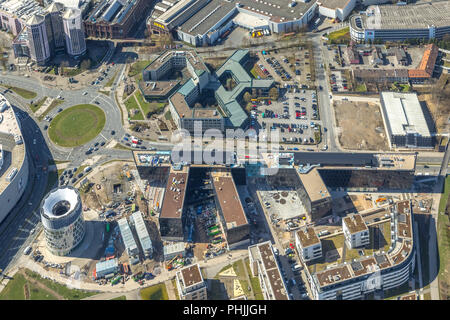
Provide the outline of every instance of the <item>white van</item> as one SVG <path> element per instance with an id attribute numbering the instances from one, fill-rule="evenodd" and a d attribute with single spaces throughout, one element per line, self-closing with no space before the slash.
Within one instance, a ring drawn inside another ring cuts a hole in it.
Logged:
<path id="1" fill-rule="evenodd" d="M 31 250 L 32 250 L 31 246 L 29 246 L 25 248 L 24 253 L 26 255 L 30 254 Z"/>

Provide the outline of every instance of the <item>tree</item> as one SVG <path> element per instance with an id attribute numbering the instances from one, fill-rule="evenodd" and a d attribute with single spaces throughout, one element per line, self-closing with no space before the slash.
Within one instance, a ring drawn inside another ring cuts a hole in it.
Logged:
<path id="1" fill-rule="evenodd" d="M 269 91 L 269 95 L 272 100 L 278 100 L 279 94 L 278 89 L 276 87 L 272 87 Z"/>
<path id="2" fill-rule="evenodd" d="M 249 92 L 245 92 L 243 97 L 244 101 L 248 104 L 251 100 L 252 98 L 250 93 Z"/>
<path id="3" fill-rule="evenodd" d="M 80 67 L 82 70 L 86 70 L 90 69 L 91 65 L 91 60 L 89 59 L 85 59 L 81 62 Z"/>
<path id="4" fill-rule="evenodd" d="M 60 64 L 61 71 L 60 69 L 60 71 L 61 75 L 65 75 L 65 67 L 66 69 L 69 65 L 69 62 L 65 60 L 63 60 Z"/>

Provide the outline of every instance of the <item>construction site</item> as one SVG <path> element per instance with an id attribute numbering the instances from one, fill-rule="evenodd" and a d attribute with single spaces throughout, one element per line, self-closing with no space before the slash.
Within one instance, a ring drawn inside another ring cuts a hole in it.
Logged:
<path id="1" fill-rule="evenodd" d="M 346 149 L 361 150 L 379 150 L 383 151 L 390 150 L 387 143 L 386 134 L 379 105 L 375 103 L 369 102 L 335 101 L 333 104 L 334 108 L 337 128 L 339 133 L 339 141 L 342 147 Z"/>

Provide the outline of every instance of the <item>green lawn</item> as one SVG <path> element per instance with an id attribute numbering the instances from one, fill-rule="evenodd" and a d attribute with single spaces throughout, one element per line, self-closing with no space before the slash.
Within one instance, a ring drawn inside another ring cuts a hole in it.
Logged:
<path id="1" fill-rule="evenodd" d="M 66 299 L 71 300 L 79 300 L 99 293 L 96 292 L 91 292 L 75 289 L 70 289 L 67 287 L 52 280 L 43 278 L 38 274 L 26 269 L 25 271 L 28 276 L 33 278 L 44 285 L 48 288 L 54 291 Z"/>
<path id="2" fill-rule="evenodd" d="M 263 297 L 262 291 L 260 285 L 259 279 L 256 275 L 256 277 L 253 277 L 251 271 L 248 258 L 246 258 L 245 261 L 245 263 L 250 280 L 250 284 L 252 288 L 253 293 L 255 297 L 255 300 L 264 300 L 264 295 Z"/>
<path id="3" fill-rule="evenodd" d="M 132 120 L 144 120 L 141 110 L 138 105 L 134 95 L 132 95 L 124 102 L 128 112 L 128 117 Z M 136 109 L 140 111 L 132 116 L 131 115 L 133 114 L 131 110 Z"/>
<path id="4" fill-rule="evenodd" d="M 164 108 L 165 107 L 165 103 L 151 102 L 146 102 L 141 93 L 138 89 L 135 94 L 136 97 L 138 101 L 141 106 L 144 113 L 144 117 L 146 117 L 150 113 L 152 114 L 161 112 Z"/>
<path id="5" fill-rule="evenodd" d="M 450 191 L 450 176 L 447 177 L 445 181 L 444 190 L 439 204 L 438 223 L 438 236 L 438 246 L 440 263 L 439 264 L 439 283 L 441 299 L 448 299 L 449 294 L 448 289 L 450 286 L 450 273 L 448 269 L 450 264 L 450 232 L 448 227 L 449 225 L 449 219 L 445 212 Z M 447 291 L 443 286 L 447 285 Z"/>
<path id="6" fill-rule="evenodd" d="M 367 88 L 364 82 L 363 84 L 357 85 L 357 87 L 355 89 L 356 92 L 367 92 Z"/>
<path id="7" fill-rule="evenodd" d="M 38 118 L 41 122 L 43 118 L 56 107 L 64 102 L 63 100 L 58 99 L 54 99 L 50 105 L 48 107 Z"/>
<path id="8" fill-rule="evenodd" d="M 128 77 L 133 77 L 141 73 L 144 68 L 148 65 L 149 65 L 151 61 L 145 60 L 140 60 L 142 61 L 138 61 L 132 64 L 128 73 Z"/>
<path id="9" fill-rule="evenodd" d="M 9 281 L 6 287 L 0 294 L 0 300 L 26 300 L 25 291 L 26 289 L 29 295 L 29 300 L 57 300 L 57 298 L 49 292 L 43 289 L 42 289 L 26 280 L 24 276 L 20 274 L 15 274 L 14 279 Z"/>
<path id="10" fill-rule="evenodd" d="M 122 295 L 124 296 L 120 296 L 109 300 L 127 300 L 126 297 L 127 296 Z"/>
<path id="11" fill-rule="evenodd" d="M 25 99 L 32 99 L 36 97 L 37 95 L 36 93 L 28 90 L 16 87 L 8 86 L 7 88 L 11 90 Z"/>
<path id="12" fill-rule="evenodd" d="M 165 116 L 165 119 L 169 121 L 172 119 L 172 116 L 170 111 L 167 111 L 164 116 Z"/>
<path id="13" fill-rule="evenodd" d="M 168 295 L 166 287 L 164 283 L 160 283 L 160 284 L 155 285 L 141 290 L 140 293 L 142 300 L 168 300 Z"/>
<path id="14" fill-rule="evenodd" d="M 43 98 L 37 101 L 34 101 L 33 104 L 30 104 L 30 107 L 33 112 L 35 112 L 43 105 L 47 98 L 48 97 L 43 97 Z"/>
<path id="15" fill-rule="evenodd" d="M 350 40 L 350 34 L 349 27 L 347 27 L 333 32 L 332 32 L 327 36 L 329 40 L 328 42 L 331 43 L 336 43 L 345 42 Z"/>
<path id="16" fill-rule="evenodd" d="M 49 127 L 48 132 L 50 139 L 57 145 L 65 147 L 72 147 L 82 145 L 95 138 L 100 133 L 104 126 L 106 119 L 103 110 L 93 105 L 86 104 L 82 104 L 67 109 L 63 111 L 54 118 Z"/>

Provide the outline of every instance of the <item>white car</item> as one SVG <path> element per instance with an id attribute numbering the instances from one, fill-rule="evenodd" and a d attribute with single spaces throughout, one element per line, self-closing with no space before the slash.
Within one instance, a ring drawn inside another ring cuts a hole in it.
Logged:
<path id="1" fill-rule="evenodd" d="M 83 95 L 87 95 L 88 93 L 87 92 L 83 92 L 82 96 Z"/>
<path id="2" fill-rule="evenodd" d="M 323 150 L 327 150 L 328 148 L 327 144 L 326 146 L 325 144 L 322 149 Z"/>

